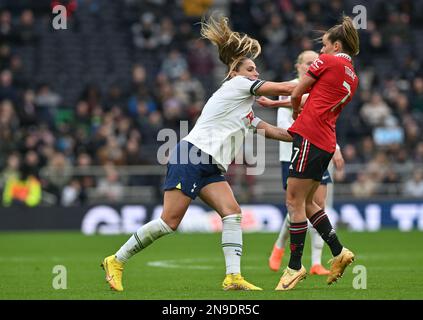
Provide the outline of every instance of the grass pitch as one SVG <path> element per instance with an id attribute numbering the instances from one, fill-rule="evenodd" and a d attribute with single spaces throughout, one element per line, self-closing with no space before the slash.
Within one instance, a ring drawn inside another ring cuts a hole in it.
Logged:
<path id="1" fill-rule="evenodd" d="M 94 300 L 109 299 L 170 300 L 216 300 L 236 300 L 342 299 L 423 299 L 423 233 L 417 231 L 406 233 L 387 230 L 373 233 L 352 233 L 344 231 L 338 232 L 341 242 L 356 253 L 356 261 L 346 269 L 345 275 L 336 285 L 326 286 L 326 277 L 310 276 L 290 292 L 274 292 L 281 274 L 270 271 L 267 265 L 267 259 L 277 234 L 244 234 L 244 245 L 242 261 L 242 273 L 247 280 L 263 288 L 263 292 L 225 292 L 220 289 L 225 272 L 223 255 L 220 245 L 220 234 L 176 234 L 162 238 L 129 261 L 124 272 L 124 292 L 118 293 L 111 291 L 104 279 L 104 273 L 99 265 L 104 257 L 113 253 L 127 240 L 128 236 L 86 236 L 76 233 L 41 232 L 37 233 L 0 233 L 0 270 L 2 277 L 0 284 L 0 299 L 89 299 Z M 54 278 L 59 274 L 52 272 L 57 264 L 66 267 L 66 290 L 53 288 Z M 367 289 L 353 289 L 354 277 L 361 276 L 355 283 L 363 283 L 363 268 L 356 266 L 364 266 L 367 274 Z M 310 244 L 308 234 L 303 262 L 308 270 L 310 266 Z M 323 263 L 331 258 L 329 250 L 324 248 Z M 288 263 L 288 256 L 284 257 L 283 268 Z"/>

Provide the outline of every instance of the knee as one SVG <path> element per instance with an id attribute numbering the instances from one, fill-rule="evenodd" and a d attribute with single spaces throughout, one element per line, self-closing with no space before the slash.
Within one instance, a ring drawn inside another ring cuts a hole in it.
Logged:
<path id="1" fill-rule="evenodd" d="M 325 199 L 320 197 L 314 197 L 313 201 L 315 205 L 316 205 L 322 209 L 326 208 L 325 207 Z"/>
<path id="2" fill-rule="evenodd" d="M 301 200 L 297 198 L 299 197 L 294 196 L 296 195 L 292 193 L 287 193 L 286 195 L 286 199 L 285 203 L 288 210 L 300 207 L 302 205 L 303 201 L 299 201 Z"/>
<path id="3" fill-rule="evenodd" d="M 162 214 L 161 219 L 174 231 L 176 231 L 181 221 L 179 218 L 173 217 L 163 216 Z"/>
<path id="4" fill-rule="evenodd" d="M 223 206 L 218 210 L 220 211 L 219 214 L 223 217 L 230 215 L 237 214 L 241 214 L 241 209 L 239 205 L 237 204 L 233 204 L 231 205 Z"/>

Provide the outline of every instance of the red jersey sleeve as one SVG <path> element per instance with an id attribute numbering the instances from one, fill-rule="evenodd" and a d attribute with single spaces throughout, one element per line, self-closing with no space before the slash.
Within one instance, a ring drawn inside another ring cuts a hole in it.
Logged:
<path id="1" fill-rule="evenodd" d="M 311 64 L 307 72 L 307 74 L 317 80 L 326 70 L 330 68 L 331 64 L 332 61 L 328 55 L 324 54 L 322 54 Z"/>

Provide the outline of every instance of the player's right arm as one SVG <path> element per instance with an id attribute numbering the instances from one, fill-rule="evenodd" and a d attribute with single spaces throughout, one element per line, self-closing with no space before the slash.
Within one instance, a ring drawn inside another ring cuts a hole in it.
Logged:
<path id="1" fill-rule="evenodd" d="M 261 85 L 255 92 L 255 95 L 260 96 L 290 96 L 297 85 L 296 83 L 288 82 L 271 82 L 267 81 Z"/>
<path id="2" fill-rule="evenodd" d="M 304 76 L 303 78 L 298 85 L 293 91 L 292 95 L 291 96 L 291 100 L 293 111 L 293 119 L 295 120 L 298 116 L 298 115 L 301 111 L 303 96 L 303 95 L 309 91 L 309 88 L 311 88 L 317 80 L 315 78 L 308 76 Z"/>

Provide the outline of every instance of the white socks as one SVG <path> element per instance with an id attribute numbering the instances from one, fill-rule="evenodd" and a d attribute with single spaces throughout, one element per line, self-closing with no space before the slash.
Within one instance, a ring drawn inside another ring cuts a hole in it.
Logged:
<path id="1" fill-rule="evenodd" d="M 319 264 L 321 264 L 321 260 L 322 252 L 324 244 L 324 241 L 315 228 L 309 223 L 309 230 L 311 238 L 311 243 L 312 247 L 311 249 L 312 265 Z"/>
<path id="2" fill-rule="evenodd" d="M 123 263 L 126 263 L 128 259 L 134 255 L 148 246 L 156 240 L 165 235 L 173 232 L 173 230 L 160 218 L 148 223 L 139 228 L 128 240 L 115 254 L 117 260 Z"/>
<path id="3" fill-rule="evenodd" d="M 233 214 L 222 218 L 223 227 L 222 232 L 222 246 L 225 259 L 226 267 L 226 274 L 235 274 L 240 273 L 240 264 L 242 252 L 242 239 L 241 220 L 242 214 Z"/>
<path id="4" fill-rule="evenodd" d="M 285 248 L 286 243 L 290 236 L 289 230 L 290 222 L 289 214 L 287 213 L 286 217 L 284 221 L 281 229 L 277 239 L 275 243 L 276 247 L 280 248 L 278 249 Z"/>

